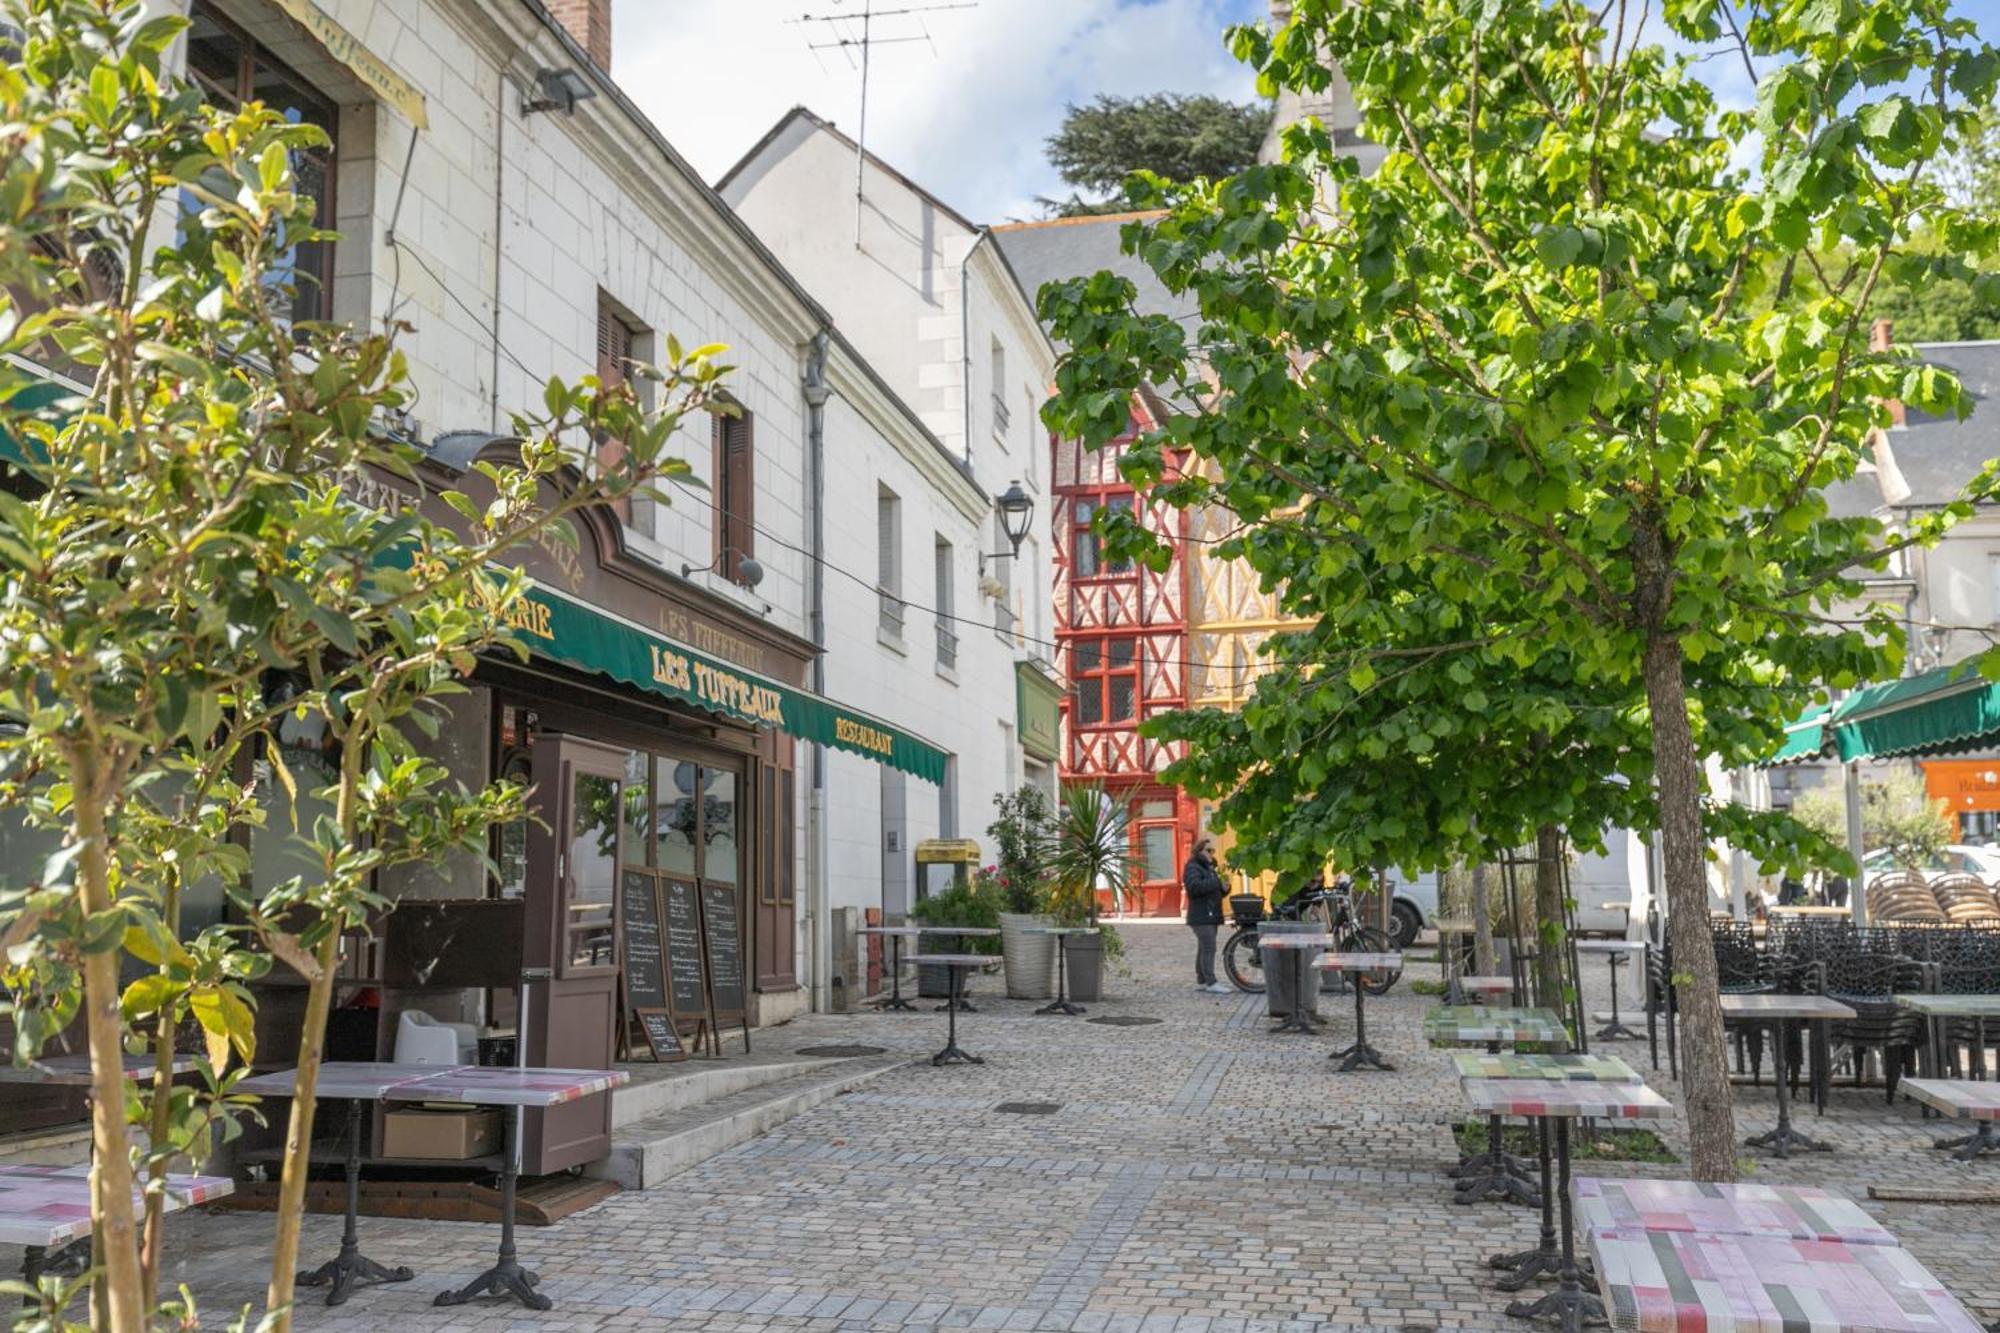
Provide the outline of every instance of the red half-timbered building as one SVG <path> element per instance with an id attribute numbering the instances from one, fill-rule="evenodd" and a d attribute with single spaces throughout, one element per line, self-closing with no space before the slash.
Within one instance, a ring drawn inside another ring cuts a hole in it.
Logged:
<path id="1" fill-rule="evenodd" d="M 1178 873 L 1198 833 L 1198 804 L 1158 776 L 1182 748 L 1145 739 L 1137 731 L 1142 720 L 1187 705 L 1189 571 L 1186 515 L 1168 505 L 1144 502 L 1120 475 L 1117 461 L 1139 432 L 1154 428 L 1157 408 L 1142 395 L 1134 398 L 1132 431 L 1098 451 L 1086 450 L 1078 441 L 1053 440 L 1054 621 L 1059 657 L 1068 687 L 1062 706 L 1061 780 L 1099 784 L 1128 811 L 1132 833 L 1132 891 L 1125 906 L 1130 912 L 1171 917 L 1183 910 Z M 1141 523 L 1173 545 L 1173 560 L 1163 574 L 1104 553 L 1090 525 L 1099 508 L 1138 510 Z"/>

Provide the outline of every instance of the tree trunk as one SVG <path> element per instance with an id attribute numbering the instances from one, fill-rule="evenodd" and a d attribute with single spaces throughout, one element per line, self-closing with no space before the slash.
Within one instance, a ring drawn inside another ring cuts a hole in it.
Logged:
<path id="1" fill-rule="evenodd" d="M 320 974 L 310 980 L 284 1156 L 271 1277 L 267 1292 L 267 1308 L 273 1333 L 289 1333 L 306 1186 L 308 1181 L 317 1078 L 322 1058 L 326 1024 L 331 1004 L 341 931 L 331 929 L 314 955 Z"/>
<path id="2" fill-rule="evenodd" d="M 1736 1140 L 1705 871 L 1701 813 L 1702 771 L 1694 746 L 1684 690 L 1682 653 L 1677 641 L 1656 628 L 1646 639 L 1643 661 L 1654 746 L 1664 880 L 1680 1026 L 1679 1047 L 1684 1094 L 1682 1108 L 1690 1138 L 1692 1178 L 1701 1181 L 1728 1182 L 1736 1176 Z"/>
<path id="3" fill-rule="evenodd" d="M 102 1280 L 103 1302 L 92 1322 L 112 1333 L 138 1333 L 148 1322 L 144 1303 L 132 1197 L 134 1181 L 126 1135 L 123 1025 L 120 1013 L 119 952 L 115 947 L 83 955 L 86 1028 L 91 1063 L 92 1177 L 93 1228 L 104 1269 Z M 77 886 L 83 911 L 93 917 L 112 908 L 103 796 L 105 784 L 95 758 L 81 751 L 73 756 L 77 795 L 72 832 L 81 846 L 77 864 Z"/>
<path id="4" fill-rule="evenodd" d="M 154 1067 L 149 1129 L 149 1183 L 159 1184 L 168 1173 L 171 1163 L 161 1150 L 170 1134 L 175 1025 L 174 1005 L 164 1003 L 156 1019 Z M 147 1194 L 140 1242 L 142 1285 L 147 1310 L 157 1308 L 158 1268 L 164 1227 L 165 1199 L 164 1188 L 153 1188 Z M 171 938 L 179 939 L 181 882 L 176 869 L 168 867 L 161 920 Z"/>
<path id="5" fill-rule="evenodd" d="M 1472 867 L 1471 890 L 1471 909 L 1474 937 L 1475 969 L 1478 975 L 1491 976 L 1497 973 L 1490 903 L 1491 881 L 1491 866 L 1484 861 Z"/>
<path id="6" fill-rule="evenodd" d="M 1535 1005 L 1566 1015 L 1569 1009 L 1567 990 L 1567 916 L 1562 880 L 1563 832 L 1557 825 L 1543 825 L 1536 830 L 1535 909 Z"/>

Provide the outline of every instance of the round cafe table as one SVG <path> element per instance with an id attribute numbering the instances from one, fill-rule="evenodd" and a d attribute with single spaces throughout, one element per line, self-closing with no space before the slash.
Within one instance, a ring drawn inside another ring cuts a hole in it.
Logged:
<path id="1" fill-rule="evenodd" d="M 1080 1015 L 1086 1012 L 1085 1008 L 1070 1001 L 1067 997 L 1066 985 L 1067 963 L 1067 940 L 1073 936 L 1093 936 L 1100 933 L 1097 927 L 1036 926 L 1028 928 L 1027 933 L 1054 936 L 1058 947 L 1058 992 L 1053 1002 L 1034 1011 L 1038 1015 Z"/>
<path id="2" fill-rule="evenodd" d="M 889 968 L 892 984 L 892 993 L 881 1005 L 882 1012 L 895 1011 L 917 1012 L 917 1007 L 900 994 L 900 976 L 902 963 L 901 948 L 903 939 L 917 939 L 923 932 L 922 928 L 914 926 L 866 926 L 856 930 L 859 935 L 886 938 L 890 946 Z"/>
<path id="3" fill-rule="evenodd" d="M 960 1003 L 964 976 L 974 968 L 984 966 L 993 961 L 989 956 L 973 954 L 917 954 L 909 960 L 914 964 L 947 967 L 950 981 L 950 996 L 944 1008 L 948 1015 L 948 1038 L 946 1046 L 930 1059 L 934 1066 L 958 1064 L 983 1064 L 984 1060 L 963 1050 L 956 1042 L 956 1018 L 964 1006 Z"/>
<path id="4" fill-rule="evenodd" d="M 1270 1030 L 1273 1034 L 1295 1032 L 1311 1035 L 1315 1032 L 1307 1003 L 1307 988 L 1310 982 L 1306 957 L 1306 950 L 1330 947 L 1335 941 L 1330 933 L 1271 934 L 1265 931 L 1258 936 L 1259 949 L 1289 951 L 1293 982 L 1292 1001 L 1283 1020 Z"/>
<path id="5" fill-rule="evenodd" d="M 1600 1040 L 1640 1039 L 1641 1034 L 1623 1024 L 1620 1013 L 1618 986 L 1619 967 L 1633 954 L 1644 952 L 1646 946 L 1643 942 L 1620 939 L 1581 939 L 1573 941 L 1577 953 L 1597 953 L 1607 956 L 1611 986 L 1611 1009 L 1608 1023 L 1593 1035 Z"/>
<path id="6" fill-rule="evenodd" d="M 1351 1072 L 1364 1067 L 1392 1073 L 1395 1068 L 1367 1041 L 1364 1005 L 1365 991 L 1360 974 L 1350 979 L 1350 989 L 1354 992 L 1356 1025 L 1354 1041 L 1347 1047 L 1332 1053 L 1328 1058 L 1342 1060 L 1338 1072 Z M 1369 953 L 1324 953 L 1314 961 L 1314 967 L 1324 971 L 1361 974 L 1394 970 L 1401 971 L 1404 956 L 1399 952 Z"/>

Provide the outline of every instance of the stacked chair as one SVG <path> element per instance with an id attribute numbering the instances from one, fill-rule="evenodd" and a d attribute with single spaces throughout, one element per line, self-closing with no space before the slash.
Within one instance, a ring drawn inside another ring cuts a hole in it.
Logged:
<path id="1" fill-rule="evenodd" d="M 1866 888 L 1869 921 L 1884 924 L 1948 924 L 1950 919 L 1924 876 L 1916 871 L 1897 870 L 1880 875 Z"/>
<path id="2" fill-rule="evenodd" d="M 1930 885 L 1931 892 L 1948 920 L 1956 925 L 2000 924 L 2000 894 L 1974 876 L 1963 874 L 1951 874 L 1943 877 Z"/>

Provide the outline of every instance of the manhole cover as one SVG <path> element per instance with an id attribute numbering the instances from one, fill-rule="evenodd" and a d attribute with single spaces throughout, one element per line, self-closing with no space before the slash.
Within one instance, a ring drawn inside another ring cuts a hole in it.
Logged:
<path id="1" fill-rule="evenodd" d="M 835 1058 L 847 1058 L 879 1055 L 885 1053 L 885 1048 L 867 1045 L 857 1045 L 831 1044 L 798 1049 L 797 1054 L 802 1055 Z"/>
<path id="2" fill-rule="evenodd" d="M 1157 1017 L 1137 1016 L 1109 1016 L 1087 1019 L 1089 1023 L 1108 1026 L 1131 1027 L 1160 1024 L 1163 1020 Z"/>
<path id="3" fill-rule="evenodd" d="M 1060 1109 L 1060 1104 L 1044 1102 L 1010 1102 L 997 1105 L 994 1109 L 1001 1113 L 1025 1115 L 1052 1115 Z"/>

